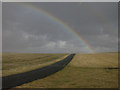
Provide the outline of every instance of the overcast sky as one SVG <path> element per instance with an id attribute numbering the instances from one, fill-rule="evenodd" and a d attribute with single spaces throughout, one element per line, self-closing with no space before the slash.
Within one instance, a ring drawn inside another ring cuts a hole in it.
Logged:
<path id="1" fill-rule="evenodd" d="M 31 6 L 33 7 L 40 8 L 58 18 L 71 27 L 88 43 L 95 52 L 116 52 L 118 49 L 118 6 L 117 2 L 111 3 L 109 2 L 105 3 L 87 3 L 89 2 L 83 3 L 79 2 L 73 3 L 65 3 L 60 2 L 56 3 L 50 3 L 46 2 L 46 3 L 41 2 L 33 3 L 22 4 L 16 3 L 7 3 L 9 2 L 1 4 L 3 5 L 2 9 L 3 9 L 2 13 L 3 17 L 2 23 L 3 27 L 3 43 L 2 41 L 3 47 L 3 52 L 20 52 L 41 53 L 67 53 L 69 52 L 90 53 L 90 51 L 88 47 L 73 33 L 72 33 L 68 30 L 62 25 L 58 22 L 57 22 L 49 16 L 46 15 L 39 10 L 37 10 L 33 8 L 31 8 Z"/>

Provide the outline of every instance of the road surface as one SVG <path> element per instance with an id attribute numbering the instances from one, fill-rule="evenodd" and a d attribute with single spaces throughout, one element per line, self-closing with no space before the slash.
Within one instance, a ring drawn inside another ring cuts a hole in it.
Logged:
<path id="1" fill-rule="evenodd" d="M 70 55 L 64 59 L 48 66 L 34 70 L 18 74 L 8 76 L 2 77 L 2 88 L 5 89 L 13 88 L 13 87 L 21 85 L 27 83 L 31 82 L 35 80 L 43 78 L 55 73 L 56 72 L 57 72 L 62 69 L 71 61 L 75 54 L 72 54 Z"/>

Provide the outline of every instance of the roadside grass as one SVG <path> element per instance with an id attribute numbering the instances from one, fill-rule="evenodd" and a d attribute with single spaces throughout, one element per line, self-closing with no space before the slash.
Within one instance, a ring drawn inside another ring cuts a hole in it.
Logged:
<path id="1" fill-rule="evenodd" d="M 118 53 L 98 53 L 96 54 L 79 54 L 75 56 L 73 60 L 70 64 L 71 66 L 85 68 L 105 68 L 114 67 L 118 67 Z"/>
<path id="2" fill-rule="evenodd" d="M 75 55 L 75 56 L 71 62 L 62 70 L 52 75 L 42 79 L 36 80 L 32 82 L 24 84 L 20 86 L 14 87 L 17 88 L 118 88 L 118 70 L 116 69 L 103 69 L 105 68 L 109 68 L 109 67 L 113 68 L 114 67 L 118 67 L 118 53 L 99 53 L 97 54 L 79 54 Z"/>
<path id="3" fill-rule="evenodd" d="M 46 66 L 50 64 L 54 63 L 66 57 L 67 57 L 68 54 L 46 54 L 30 53 L 3 53 L 2 58 L 2 76 L 6 76 L 10 75 L 24 72 L 36 69 L 41 67 Z"/>

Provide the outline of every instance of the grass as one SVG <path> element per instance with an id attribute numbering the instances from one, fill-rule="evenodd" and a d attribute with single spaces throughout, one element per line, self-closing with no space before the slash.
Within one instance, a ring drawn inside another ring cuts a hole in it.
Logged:
<path id="1" fill-rule="evenodd" d="M 2 58 L 2 71 L 3 69 L 2 74 L 2 76 L 6 76 L 10 75 L 24 72 L 36 69 L 41 67 L 46 66 L 53 63 L 58 61 L 66 57 L 68 55 L 66 54 L 45 54 L 29 53 L 3 53 Z"/>
<path id="2" fill-rule="evenodd" d="M 100 53 L 96 54 L 77 54 L 69 64 L 62 70 L 52 75 L 42 79 L 36 80 L 32 82 L 15 87 L 18 88 L 117 88 L 118 86 L 118 71 L 117 69 L 113 69 L 109 70 L 110 69 L 103 69 L 105 68 L 114 67 L 118 67 L 118 53 Z"/>
<path id="3" fill-rule="evenodd" d="M 116 53 L 100 53 L 96 54 L 79 54 L 74 57 L 74 59 L 70 64 L 71 66 L 83 68 L 103 68 L 114 67 L 118 67 L 118 54 Z"/>

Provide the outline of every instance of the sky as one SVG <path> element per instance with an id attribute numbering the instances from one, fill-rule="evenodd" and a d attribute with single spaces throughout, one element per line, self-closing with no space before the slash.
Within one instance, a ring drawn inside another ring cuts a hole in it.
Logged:
<path id="1" fill-rule="evenodd" d="M 3 52 L 8 52 L 29 53 L 92 53 L 91 51 L 96 52 L 94 53 L 105 52 L 117 52 L 118 50 L 118 3 L 116 2 L 70 2 L 40 2 L 34 3 L 36 2 L 26 3 L 19 3 L 7 2 L 3 2 L 2 5 L 2 42 Z M 50 16 L 44 13 L 45 12 L 46 12 L 64 22 L 64 25 Z M 68 28 L 66 28 L 65 24 L 72 28 L 73 31 L 77 33 L 80 37 L 78 37 L 75 33 L 71 32 Z"/>

